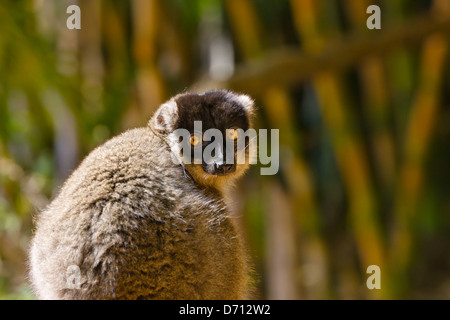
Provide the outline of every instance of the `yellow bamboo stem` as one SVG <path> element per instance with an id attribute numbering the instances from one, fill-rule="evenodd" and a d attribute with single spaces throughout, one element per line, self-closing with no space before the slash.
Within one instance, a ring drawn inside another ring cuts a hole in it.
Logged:
<path id="1" fill-rule="evenodd" d="M 384 194 L 391 194 L 393 187 L 395 175 L 395 149 L 392 134 L 389 130 L 389 113 L 388 94 L 386 85 L 387 81 L 384 69 L 384 63 L 381 57 L 375 55 L 371 55 L 363 59 L 359 65 L 359 71 L 361 78 L 363 95 L 365 102 L 367 119 L 371 130 L 371 138 L 373 146 L 375 166 L 377 176 L 380 180 Z M 361 32 L 370 32 L 366 26 L 366 20 L 367 18 L 366 9 L 371 3 L 366 0 L 347 0 L 345 2 L 348 15 L 353 26 Z M 368 38 L 371 35 L 367 34 Z"/>
<path id="2" fill-rule="evenodd" d="M 157 51 L 156 53 L 158 33 L 160 5 L 159 0 L 133 0 L 132 4 L 133 24 L 133 52 L 137 67 L 137 85 L 140 110 L 135 110 L 133 118 L 134 121 L 139 122 L 143 115 L 144 111 L 146 116 L 158 107 L 163 101 L 165 97 L 165 86 L 162 78 L 157 68 Z"/>
<path id="3" fill-rule="evenodd" d="M 419 213 L 417 209 L 424 186 L 424 162 L 426 158 L 429 144 L 439 112 L 439 98 L 442 88 L 442 81 L 445 61 L 448 50 L 448 43 L 442 35 L 436 34 L 428 38 L 423 46 L 420 76 L 420 85 L 416 94 L 408 121 L 405 136 L 403 155 L 403 161 L 398 184 L 398 194 L 394 209 L 394 214 L 396 218 L 396 227 L 394 231 L 390 253 L 390 267 L 397 278 L 403 276 L 408 269 L 414 245 L 413 233 L 412 229 L 414 221 Z M 405 286 L 406 282 L 401 284 Z"/>
<path id="4" fill-rule="evenodd" d="M 247 59 L 257 56 L 261 51 L 262 47 L 260 39 L 261 31 L 257 16 L 251 2 L 248 0 L 226 0 L 225 3 L 226 8 L 229 13 L 232 25 L 238 44 L 243 56 Z"/>
<path id="5" fill-rule="evenodd" d="M 381 240 L 375 203 L 373 196 L 372 183 L 368 171 L 366 156 L 363 151 L 362 145 L 350 116 L 345 108 L 346 102 L 343 93 L 344 89 L 338 74 L 330 72 L 323 72 L 316 74 L 313 80 L 320 101 L 325 122 L 330 132 L 339 167 L 342 174 L 345 186 L 348 192 L 350 206 L 349 210 L 350 220 L 364 269 L 371 265 L 376 264 L 383 270 L 385 265 L 383 248 L 383 244 Z M 318 12 L 310 9 L 321 5 L 320 1 L 306 0 L 291 0 L 292 10 L 298 33 L 304 44 L 312 42 L 313 46 L 305 45 L 304 49 L 312 52 L 323 49 L 317 45 L 326 41 L 318 31 Z M 372 291 L 369 293 L 376 297 L 386 292 Z"/>

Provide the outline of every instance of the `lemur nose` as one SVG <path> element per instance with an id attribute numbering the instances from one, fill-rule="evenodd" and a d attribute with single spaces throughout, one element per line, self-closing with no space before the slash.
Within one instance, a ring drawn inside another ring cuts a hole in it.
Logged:
<path id="1" fill-rule="evenodd" d="M 233 168 L 233 164 L 219 164 L 215 163 L 214 165 L 215 167 L 215 171 L 220 174 L 227 174 L 231 172 Z"/>

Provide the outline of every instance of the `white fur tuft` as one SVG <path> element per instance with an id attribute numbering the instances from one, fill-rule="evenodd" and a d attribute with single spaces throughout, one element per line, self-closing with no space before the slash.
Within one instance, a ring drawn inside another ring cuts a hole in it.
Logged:
<path id="1" fill-rule="evenodd" d="M 253 114 L 253 110 L 254 102 L 250 97 L 244 94 L 241 94 L 236 96 L 237 101 L 242 105 L 249 114 Z"/>
<path id="2" fill-rule="evenodd" d="M 173 128 L 173 124 L 177 121 L 178 117 L 178 110 L 177 103 L 172 99 L 171 99 L 159 107 L 154 116 L 153 115 L 154 127 L 155 129 L 161 132 L 170 132 Z"/>

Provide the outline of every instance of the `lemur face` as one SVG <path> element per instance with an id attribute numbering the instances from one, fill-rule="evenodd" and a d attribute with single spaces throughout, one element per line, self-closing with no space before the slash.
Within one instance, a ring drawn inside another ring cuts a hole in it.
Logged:
<path id="1" fill-rule="evenodd" d="M 243 174 L 248 167 L 250 157 L 253 157 L 256 151 L 253 145 L 254 138 L 251 131 L 251 117 L 253 113 L 253 102 L 247 95 L 241 95 L 222 90 L 213 90 L 202 94 L 188 93 L 178 95 L 160 107 L 153 118 L 153 128 L 161 133 L 171 147 L 173 153 L 178 160 L 198 183 L 213 186 L 220 185 L 236 178 Z"/>

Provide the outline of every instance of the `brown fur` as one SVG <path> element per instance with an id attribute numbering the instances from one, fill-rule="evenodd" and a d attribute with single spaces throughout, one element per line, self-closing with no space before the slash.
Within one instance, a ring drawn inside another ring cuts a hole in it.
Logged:
<path id="1" fill-rule="evenodd" d="M 220 181 L 208 176 L 204 182 L 199 176 L 198 168 L 185 168 L 172 162 L 168 145 L 155 131 L 152 126 L 128 131 L 110 140 L 93 151 L 65 183 L 58 195 L 45 211 L 38 215 L 30 252 L 30 279 L 38 299 L 246 299 L 248 268 L 243 246 L 227 210 L 221 188 L 234 178 L 220 177 Z M 79 266 L 81 280 L 79 289 L 70 289 L 67 284 L 69 266 Z M 245 166 L 236 171 L 236 177 L 245 171 Z"/>

